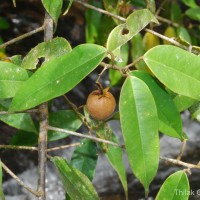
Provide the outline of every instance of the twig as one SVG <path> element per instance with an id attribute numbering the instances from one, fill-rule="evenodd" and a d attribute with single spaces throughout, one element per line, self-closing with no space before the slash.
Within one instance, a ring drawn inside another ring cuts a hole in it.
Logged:
<path id="1" fill-rule="evenodd" d="M 200 165 L 198 164 L 196 165 L 184 162 L 176 159 L 168 158 L 160 156 L 160 159 L 174 164 L 183 166 L 188 168 L 190 169 L 194 168 L 192 169 L 200 169 Z"/>
<path id="2" fill-rule="evenodd" d="M 29 110 L 21 112 L 16 112 L 4 111 L 0 111 L 0 115 L 6 115 L 9 114 L 7 115 L 12 114 L 27 113 L 37 113 L 38 111 L 38 109 L 31 109 L 33 110 Z"/>
<path id="3" fill-rule="evenodd" d="M 115 18 L 119 20 L 120 21 L 125 22 L 126 20 L 126 19 L 122 17 L 109 12 L 104 10 L 100 8 L 98 8 L 89 4 L 86 3 L 78 0 L 74 0 L 74 2 L 78 3 L 84 6 L 84 7 L 88 7 L 87 8 L 95 10 L 99 12 Z"/>
<path id="4" fill-rule="evenodd" d="M 76 146 L 79 146 L 81 144 L 79 143 L 72 143 L 74 144 L 65 145 L 57 147 L 47 149 L 47 152 L 58 150 L 64 149 Z"/>
<path id="5" fill-rule="evenodd" d="M 161 38 L 162 39 L 167 41 L 174 45 L 186 50 L 193 53 L 198 55 L 200 52 L 194 49 L 191 49 L 190 45 L 189 47 L 181 44 L 182 43 L 177 42 L 174 38 L 169 38 L 152 30 L 146 28 L 145 31 L 149 32 Z"/>
<path id="6" fill-rule="evenodd" d="M 13 39 L 0 45 L 0 49 L 3 48 L 4 48 L 14 43 L 27 37 L 32 36 L 32 35 L 37 33 L 43 31 L 45 27 L 45 24 L 42 25 L 42 26 L 36 29 L 24 34 Z"/>
<path id="7" fill-rule="evenodd" d="M 48 122 L 48 103 L 46 102 L 39 106 L 39 112 L 40 124 L 40 128 L 38 142 L 38 190 L 41 194 L 41 197 L 40 195 L 39 200 L 46 200 L 46 191 L 45 193 L 46 184 L 45 179 L 46 181 L 46 171 L 47 151 L 47 142 Z M 53 20 L 47 12 L 45 14 L 44 24 L 46 25 L 44 31 L 44 41 L 47 41 L 53 38 Z"/>
<path id="8" fill-rule="evenodd" d="M 23 146 L 9 145 L 0 145 L 0 149 L 7 149 L 22 150 L 27 150 L 36 151 L 39 149 L 36 147 Z"/>
<path id="9" fill-rule="evenodd" d="M 142 56 L 140 57 L 139 57 L 133 62 L 126 66 L 125 65 L 125 69 L 128 69 L 136 64 L 141 60 L 143 59 L 143 56 Z"/>
<path id="10" fill-rule="evenodd" d="M 88 123 L 86 119 L 78 110 L 77 106 L 71 102 L 67 96 L 65 95 L 63 95 L 65 99 L 70 106 L 82 122 L 87 128 L 89 132 L 90 135 L 92 131 L 92 128 L 89 123 Z"/>
<path id="11" fill-rule="evenodd" d="M 182 144 L 179 155 L 178 154 L 177 160 L 181 160 L 181 158 L 184 152 L 186 146 L 187 140 L 183 140 Z"/>
<path id="12" fill-rule="evenodd" d="M 160 21 L 168 24 L 173 26 L 177 28 L 178 26 L 179 28 L 179 24 L 176 23 L 172 21 L 162 17 L 158 16 L 155 17 Z"/>
<path id="13" fill-rule="evenodd" d="M 76 2 L 83 5 L 84 6 L 91 9 L 95 10 L 99 12 L 115 18 L 121 21 L 122 22 L 126 22 L 126 19 L 118 15 L 113 14 L 106 11 L 102 9 L 94 7 L 89 4 L 76 0 L 74 1 Z M 190 51 L 190 50 L 187 46 L 183 45 L 172 38 L 169 38 L 152 30 L 146 28 L 145 31 L 149 32 L 161 38 L 162 39 L 167 41 L 170 42 L 170 43 L 175 45 L 188 51 Z M 198 55 L 200 52 L 194 49 L 193 48 L 191 52 Z"/>
<path id="14" fill-rule="evenodd" d="M 20 185 L 30 192 L 31 193 L 37 197 L 41 196 L 40 195 L 40 193 L 36 191 L 35 191 L 28 186 L 18 177 L 1 161 L 1 164 L 4 170 L 17 181 L 19 185 Z"/>
<path id="15" fill-rule="evenodd" d="M 48 128 L 49 130 L 61 132 L 70 134 L 71 135 L 77 136 L 78 137 L 87 138 L 97 142 L 105 143 L 115 146 L 122 148 L 123 148 L 123 145 L 120 145 L 111 141 L 106 140 L 99 138 L 88 135 L 83 134 L 76 132 L 67 130 L 54 127 L 50 126 L 48 126 Z"/>

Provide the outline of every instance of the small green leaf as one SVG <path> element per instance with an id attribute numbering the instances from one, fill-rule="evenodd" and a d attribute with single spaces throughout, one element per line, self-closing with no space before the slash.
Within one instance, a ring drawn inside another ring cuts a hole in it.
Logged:
<path id="1" fill-rule="evenodd" d="M 173 100 L 177 107 L 179 111 L 180 112 L 181 112 L 187 109 L 193 105 L 194 104 L 198 102 L 197 100 L 181 95 L 176 95 L 173 99 Z"/>
<path id="2" fill-rule="evenodd" d="M 145 0 L 146 2 L 147 8 L 153 13 L 155 13 L 156 9 L 156 7 L 155 0 Z"/>
<path id="3" fill-rule="evenodd" d="M 181 26 L 179 26 L 179 28 L 177 30 L 178 34 L 181 39 L 183 39 L 190 44 L 192 43 L 191 40 L 191 38 L 186 28 L 185 28 Z"/>
<path id="4" fill-rule="evenodd" d="M 153 48 L 148 51 L 144 56 L 144 60 L 155 76 L 165 85 L 171 90 L 176 93 L 182 95 L 190 97 L 195 99 L 200 100 L 200 72 L 199 68 L 200 64 L 200 57 L 184 50 L 174 46 L 168 45 L 161 45 Z"/>
<path id="5" fill-rule="evenodd" d="M 71 110 L 62 110 L 55 112 L 51 112 L 49 115 L 49 122 L 50 126 L 56 127 L 72 131 L 76 131 L 80 127 L 82 123 L 75 113 Z M 48 141 L 52 141 L 62 139 L 68 136 L 68 134 L 66 133 L 62 133 L 54 131 L 48 131 Z"/>
<path id="6" fill-rule="evenodd" d="M 200 21 L 200 7 L 196 7 L 198 8 L 191 8 L 187 10 L 185 14 L 189 17 L 194 20 Z"/>
<path id="7" fill-rule="evenodd" d="M 195 0 L 182 0 L 183 3 L 188 6 L 192 8 L 194 8 L 198 7 L 198 6 Z"/>
<path id="8" fill-rule="evenodd" d="M 10 110 L 14 111 L 18 111 L 28 109 L 36 106 L 42 103 L 66 93 L 72 89 L 75 86 L 93 70 L 94 70 L 104 57 L 106 52 L 105 48 L 101 46 L 93 44 L 82 44 L 73 49 L 70 53 L 66 54 L 46 63 L 34 73 L 31 77 L 20 89 L 17 93 L 13 100 L 11 104 Z"/>
<path id="9" fill-rule="evenodd" d="M 194 104 L 189 108 L 190 113 L 192 117 L 192 119 L 197 119 L 197 121 L 200 121 L 200 102 L 198 102 Z"/>
<path id="10" fill-rule="evenodd" d="M 43 5 L 46 10 L 53 19 L 55 23 L 57 23 L 59 16 L 60 16 L 63 3 L 63 0 L 42 0 Z"/>
<path id="11" fill-rule="evenodd" d="M 81 141 L 81 145 L 76 148 L 73 154 L 71 159 L 71 163 L 74 167 L 80 171 L 88 177 L 91 182 L 93 179 L 98 157 L 97 154 L 97 148 L 96 144 L 92 141 L 87 139 L 85 139 Z"/>
<path id="12" fill-rule="evenodd" d="M 10 141 L 11 146 L 12 145 L 25 146 L 33 146 L 37 144 L 38 142 L 38 133 L 30 132 L 22 131 L 20 130 L 16 132 L 12 137 Z"/>
<path id="13" fill-rule="evenodd" d="M 20 66 L 21 66 L 22 62 L 22 58 L 21 55 L 15 55 L 11 57 L 9 57 L 9 58 L 13 64 Z"/>
<path id="14" fill-rule="evenodd" d="M 158 115 L 159 121 L 159 130 L 163 133 L 169 135 L 169 136 L 178 138 L 182 140 L 184 139 L 184 137 L 182 129 L 182 123 L 181 119 L 180 114 L 172 98 L 156 81 L 152 76 L 145 72 L 139 71 L 134 71 L 130 74 L 139 78 L 145 82 L 149 88 L 154 98 L 157 108 Z"/>
<path id="15" fill-rule="evenodd" d="M 123 186 L 126 197 L 127 200 L 128 198 L 128 188 L 127 184 L 125 167 L 124 166 L 122 156 L 122 149 L 119 147 L 114 146 L 109 144 L 101 144 L 100 146 L 105 153 L 106 153 L 106 158 L 107 156 L 108 160 L 117 173 Z M 117 138 L 114 134 L 110 127 L 107 124 L 103 123 L 105 124 L 101 124 L 96 131 L 97 136 L 101 138 L 102 139 L 108 140 L 113 142 L 119 144 L 119 142 Z"/>
<path id="16" fill-rule="evenodd" d="M 168 177 L 163 184 L 158 193 L 156 197 L 156 200 L 188 200 L 190 192 L 189 184 L 187 176 L 185 172 L 183 171 L 178 171 Z"/>
<path id="17" fill-rule="evenodd" d="M 88 178 L 78 170 L 70 165 L 64 158 L 60 157 L 54 157 L 50 159 L 53 162 L 56 167 L 58 171 L 64 187 L 64 189 L 73 200 L 99 200 L 99 198 L 92 184 Z"/>
<path id="18" fill-rule="evenodd" d="M 101 13 L 91 9 L 88 9 L 85 14 L 86 22 L 86 42 L 89 43 L 95 43 L 95 42 L 98 37 L 100 24 L 101 22 L 101 18 L 102 14 Z M 102 3 L 95 0 L 90 0 L 89 3 L 89 4 L 94 6 L 98 8 L 102 8 Z"/>
<path id="19" fill-rule="evenodd" d="M 30 115 L 31 114 L 25 113 L 16 113 L 18 114 L 1 115 L 0 116 L 0 121 L 2 121 L 10 126 L 11 126 L 18 129 L 25 131 L 37 133 L 38 132 Z"/>
<path id="20" fill-rule="evenodd" d="M 127 42 L 134 36 L 138 33 L 146 26 L 151 22 L 153 22 L 158 23 L 158 22 L 153 14 L 147 9 L 144 9 L 140 10 L 134 11 L 131 15 L 130 14 L 126 20 L 126 23 L 120 25 L 114 28 L 109 35 L 107 42 L 107 49 L 113 53 L 114 55 L 118 56 L 120 51 L 120 47 Z"/>
<path id="21" fill-rule="evenodd" d="M 45 42 L 43 42 L 39 44 L 35 47 L 25 56 L 21 65 L 22 68 L 29 69 L 36 69 L 37 65 L 39 61 L 38 59 L 40 58 L 44 58 L 44 60 L 43 64 L 51 60 L 68 53 L 72 50 L 70 45 L 68 41 L 66 39 L 59 37 L 56 38 Z"/>
<path id="22" fill-rule="evenodd" d="M 171 5 L 171 19 L 172 21 L 180 23 L 181 21 L 182 15 L 182 11 L 178 2 L 172 2 Z"/>
<path id="23" fill-rule="evenodd" d="M 0 30 L 8 29 L 10 26 L 6 19 L 5 19 L 2 17 L 0 17 Z"/>
<path id="24" fill-rule="evenodd" d="M 5 62 L 0 61 L 0 72 L 1 70 L 0 77 L 0 98 L 8 98 L 13 97 L 18 90 L 29 77 L 29 75 L 27 71 L 11 63 Z"/>
<path id="25" fill-rule="evenodd" d="M 126 79 L 123 85 L 120 96 L 119 110 L 123 136 L 127 154 L 130 165 L 133 172 L 143 185 L 145 189 L 146 194 L 148 193 L 148 189 L 149 185 L 156 174 L 158 168 L 159 158 L 159 148 L 158 125 L 159 123 L 157 114 L 156 105 L 153 97 L 147 85 L 141 80 L 135 77 L 130 77 Z"/>

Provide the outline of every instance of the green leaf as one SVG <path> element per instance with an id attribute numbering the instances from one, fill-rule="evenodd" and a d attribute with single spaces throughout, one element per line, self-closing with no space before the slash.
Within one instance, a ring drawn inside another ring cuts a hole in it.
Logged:
<path id="1" fill-rule="evenodd" d="M 179 28 L 177 29 L 179 37 L 187 42 L 191 44 L 192 42 L 191 43 L 191 38 L 187 30 L 188 29 L 183 28 L 185 27 L 179 26 Z"/>
<path id="2" fill-rule="evenodd" d="M 196 99 L 200 99 L 200 72 L 199 68 L 200 64 L 200 57 L 184 50 L 174 46 L 168 45 L 160 45 L 162 46 L 157 46 L 148 51 L 144 56 L 144 60 L 145 62 L 156 77 L 165 85 L 171 90 L 176 93 L 182 95 L 190 97 Z"/>
<path id="3" fill-rule="evenodd" d="M 146 2 L 147 8 L 153 13 L 155 13 L 156 9 L 156 7 L 155 0 L 145 0 Z"/>
<path id="4" fill-rule="evenodd" d="M 43 65 L 44 63 L 56 58 L 56 59 L 61 56 L 68 53 L 72 50 L 70 45 L 68 41 L 66 39 L 59 37 L 56 38 L 45 42 L 43 42 L 39 44 L 35 47 L 25 56 L 21 65 L 22 68 L 29 69 L 36 69 L 37 65 L 39 61 L 38 59 L 40 58 L 44 58 L 44 60 Z"/>
<path id="5" fill-rule="evenodd" d="M 107 49 L 113 53 L 114 55 L 118 56 L 120 51 L 120 47 L 127 42 L 134 36 L 142 30 L 146 26 L 151 22 L 153 22 L 158 23 L 158 22 L 155 17 L 150 11 L 146 9 L 144 9 L 140 10 L 134 11 L 131 15 L 130 14 L 126 20 L 126 23 L 120 25 L 114 28 L 109 35 L 107 42 Z"/>
<path id="6" fill-rule="evenodd" d="M 182 129 L 182 123 L 180 115 L 178 110 L 172 98 L 156 81 L 152 76 L 145 72 L 139 71 L 134 71 L 130 74 L 137 77 L 144 81 L 149 88 L 154 98 L 157 108 L 158 115 L 159 121 L 159 130 L 163 133 L 169 135 L 169 136 L 178 138 L 182 140 L 184 139 L 184 137 Z"/>
<path id="7" fill-rule="evenodd" d="M 171 16 L 170 16 L 172 21 L 180 23 L 181 22 L 182 12 L 182 11 L 179 4 L 176 2 L 172 2 L 171 5 Z"/>
<path id="8" fill-rule="evenodd" d="M 60 16 L 63 3 L 63 0 L 42 0 L 42 3 L 44 7 L 49 14 L 53 19 L 55 23 L 57 23 L 59 16 Z"/>
<path id="9" fill-rule="evenodd" d="M 80 171 L 88 177 L 91 182 L 93 178 L 97 162 L 98 155 L 97 148 L 96 144 L 92 141 L 87 139 L 85 139 L 81 141 L 81 145 L 76 148 L 73 154 L 71 159 L 71 163 L 74 167 Z"/>
<path id="10" fill-rule="evenodd" d="M 128 189 L 126 177 L 126 173 L 122 158 L 122 149 L 119 147 L 114 146 L 109 144 L 101 144 L 100 146 L 105 153 L 106 153 L 106 158 L 107 156 L 108 160 L 117 173 L 123 186 L 126 197 L 127 200 L 128 198 Z M 103 123 L 105 124 L 101 124 L 96 132 L 97 136 L 101 138 L 102 139 L 108 140 L 116 143 L 119 144 L 119 142 L 117 138 L 114 134 L 110 127 L 107 124 Z"/>
<path id="11" fill-rule="evenodd" d="M 185 14 L 189 17 L 194 20 L 200 21 L 200 7 L 196 7 L 198 8 L 191 8 L 187 10 Z"/>
<path id="12" fill-rule="evenodd" d="M 0 121 L 2 121 L 10 126 L 11 126 L 18 129 L 25 131 L 37 133 L 38 132 L 30 115 L 31 114 L 25 113 L 16 113 L 18 114 L 1 115 L 0 116 Z"/>
<path id="13" fill-rule="evenodd" d="M 2 175 L 3 177 L 2 172 L 2 165 L 0 160 L 0 196 L 1 200 L 5 200 L 5 197 L 3 192 L 2 183 Z"/>
<path id="14" fill-rule="evenodd" d="M 122 131 L 127 154 L 128 158 L 131 168 L 135 175 L 140 181 L 143 185 L 145 189 L 146 194 L 148 193 L 148 189 L 149 185 L 156 174 L 158 166 L 159 160 L 159 148 L 158 125 L 159 123 L 157 114 L 156 105 L 153 97 L 147 85 L 141 80 L 135 77 L 130 77 L 126 79 L 123 85 L 120 96 L 120 101 L 119 106 Z"/>
<path id="15" fill-rule="evenodd" d="M 30 132 L 22 131 L 20 130 L 16 132 L 11 139 L 10 142 L 11 145 L 26 146 L 33 146 L 37 144 L 38 142 L 38 133 Z"/>
<path id="16" fill-rule="evenodd" d="M 182 0 L 183 3 L 188 6 L 192 8 L 194 8 L 198 7 L 198 6 L 195 0 Z"/>
<path id="17" fill-rule="evenodd" d="M 22 58 L 21 55 L 15 55 L 11 57 L 9 57 L 9 58 L 13 64 L 20 66 L 21 66 L 22 62 Z"/>
<path id="18" fill-rule="evenodd" d="M 200 102 L 198 102 L 194 104 L 189 108 L 190 113 L 192 117 L 192 119 L 197 119 L 197 121 L 200 121 Z"/>
<path id="19" fill-rule="evenodd" d="M 145 53 L 144 45 L 142 35 L 139 33 L 133 37 L 131 41 L 132 47 L 131 46 L 131 51 L 132 61 L 136 60 L 138 58 L 141 56 Z M 139 61 L 141 62 L 136 63 L 136 65 L 135 65 L 137 69 L 146 70 L 147 67 L 143 60 Z"/>
<path id="20" fill-rule="evenodd" d="M 0 30 L 4 30 L 9 28 L 10 26 L 6 19 L 5 19 L 2 17 L 0 17 Z"/>
<path id="21" fill-rule="evenodd" d="M 76 131 L 82 124 L 81 120 L 80 120 L 74 112 L 75 111 L 69 110 L 62 110 L 55 112 L 51 112 L 49 115 L 49 122 L 50 126 L 56 127 L 72 131 Z M 48 131 L 48 141 L 52 141 L 62 139 L 68 136 L 68 134 L 67 133 L 63 133 L 55 131 Z"/>
<path id="22" fill-rule="evenodd" d="M 63 184 L 65 190 L 71 198 L 71 199 L 76 200 L 99 200 L 98 196 L 92 184 L 88 178 L 78 170 L 69 164 L 64 158 L 60 157 L 54 157 L 50 159 L 54 164 L 56 167 L 58 171 Z"/>
<path id="23" fill-rule="evenodd" d="M 42 103 L 66 93 L 69 91 L 75 86 L 93 70 L 94 70 L 104 57 L 106 50 L 104 47 L 92 44 L 82 44 L 73 49 L 70 53 L 66 54 L 46 63 L 34 73 L 31 77 L 20 89 L 17 93 L 13 100 L 11 105 L 10 110 L 14 111 L 18 111 L 28 109 L 36 106 Z"/>
<path id="24" fill-rule="evenodd" d="M 168 177 L 163 184 L 158 193 L 156 197 L 156 200 L 188 200 L 190 192 L 189 184 L 187 176 L 185 172 L 183 171 L 178 171 Z"/>
<path id="25" fill-rule="evenodd" d="M 193 104 L 198 102 L 198 101 L 188 97 L 181 95 L 176 95 L 173 99 L 173 100 L 177 107 L 179 111 L 180 112 L 181 112 L 187 109 L 193 105 Z"/>
<path id="26" fill-rule="evenodd" d="M 86 42 L 89 43 L 95 43 L 96 40 L 98 36 L 99 30 L 101 19 L 102 14 L 101 13 L 91 9 L 87 9 L 86 14 L 85 12 L 86 24 Z M 95 0 L 90 0 L 89 3 L 89 4 L 94 6 L 98 8 L 102 8 L 102 3 Z"/>
<path id="27" fill-rule="evenodd" d="M 0 77 L 0 98 L 8 98 L 13 97 L 18 90 L 23 84 L 25 80 L 27 80 L 29 77 L 28 73 L 26 70 L 19 67 L 11 63 L 5 62 L 0 61 L 0 72 L 1 70 Z"/>

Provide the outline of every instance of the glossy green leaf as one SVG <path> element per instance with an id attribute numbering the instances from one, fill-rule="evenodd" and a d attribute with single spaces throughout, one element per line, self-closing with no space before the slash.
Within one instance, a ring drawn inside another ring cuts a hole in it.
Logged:
<path id="1" fill-rule="evenodd" d="M 145 1 L 143 0 L 131 0 L 131 2 L 134 6 L 139 7 L 145 7 Z"/>
<path id="2" fill-rule="evenodd" d="M 147 9 L 144 9 L 140 10 L 134 11 L 131 15 L 130 14 L 126 20 L 126 23 L 120 25 L 114 28 L 109 35 L 107 42 L 107 49 L 113 53 L 114 55 L 118 56 L 120 51 L 120 47 L 127 42 L 134 36 L 142 30 L 146 26 L 151 22 L 153 22 L 158 23 L 158 22 L 154 15 Z"/>
<path id="3" fill-rule="evenodd" d="M 172 21 L 180 23 L 181 22 L 182 12 L 182 11 L 180 7 L 179 3 L 175 2 L 172 2 L 171 5 L 171 16 L 170 16 Z"/>
<path id="4" fill-rule="evenodd" d="M 188 29 L 183 28 L 185 27 L 180 26 L 177 30 L 179 37 L 183 39 L 189 43 L 191 44 L 191 38 L 187 30 Z"/>
<path id="5" fill-rule="evenodd" d="M 183 3 L 188 6 L 192 8 L 194 8 L 198 7 L 198 6 L 195 0 L 182 0 Z"/>
<path id="6" fill-rule="evenodd" d="M 42 0 L 42 3 L 44 7 L 49 14 L 53 19 L 55 23 L 57 23 L 59 16 L 60 16 L 63 3 L 63 0 Z"/>
<path id="7" fill-rule="evenodd" d="M 16 132 L 12 137 L 10 141 L 11 146 L 12 145 L 23 146 L 35 146 L 38 142 L 38 133 L 30 132 L 22 131 L 20 130 Z"/>
<path id="8" fill-rule="evenodd" d="M 182 123 L 180 115 L 178 110 L 172 98 L 156 81 L 152 76 L 145 72 L 139 71 L 134 71 L 130 74 L 137 77 L 144 81 L 149 88 L 154 98 L 156 105 L 158 114 L 159 122 L 159 130 L 163 133 L 169 135 L 169 136 L 178 138 L 182 140 L 184 139 L 184 137 L 182 129 Z"/>
<path id="9" fill-rule="evenodd" d="M 50 126 L 56 127 L 72 131 L 76 131 L 82 124 L 81 120 L 78 117 L 74 112 L 75 111 L 69 110 L 62 110 L 55 112 L 51 112 L 49 115 L 49 122 Z M 62 133 L 54 131 L 48 131 L 48 141 L 52 141 L 62 139 L 68 136 L 68 134 L 66 133 Z"/>
<path id="10" fill-rule="evenodd" d="M 174 46 L 168 45 L 160 45 L 162 46 L 157 46 L 148 51 L 144 56 L 144 60 L 154 75 L 165 85 L 171 90 L 176 93 L 196 99 L 200 99 L 200 72 L 199 68 L 200 64 L 200 57 L 184 50 Z"/>
<path id="11" fill-rule="evenodd" d="M 38 59 L 41 58 L 45 59 L 44 60 L 43 64 L 51 60 L 68 53 L 72 50 L 70 45 L 68 41 L 66 39 L 59 37 L 56 38 L 45 42 L 43 42 L 39 44 L 35 47 L 25 56 L 21 65 L 22 68 L 29 69 L 36 69 L 37 65 L 39 61 Z"/>
<path id="12" fill-rule="evenodd" d="M 139 33 L 133 37 L 131 41 L 132 46 L 131 51 L 132 61 L 134 61 L 145 53 L 144 45 L 142 35 Z M 143 60 L 139 61 L 141 62 L 136 63 L 135 67 L 138 69 L 145 70 L 146 70 L 147 67 Z"/>
<path id="13" fill-rule="evenodd" d="M 0 116 L 0 121 L 2 121 L 10 126 L 12 126 L 13 127 L 24 131 L 33 132 L 37 133 L 38 132 L 30 115 L 31 114 L 25 113 L 15 113 L 17 114 L 1 115 Z"/>
<path id="14" fill-rule="evenodd" d="M 14 111 L 18 111 L 28 109 L 36 106 L 44 102 L 64 94 L 71 90 L 75 86 L 93 70 L 94 70 L 104 57 L 106 50 L 104 47 L 92 44 L 82 44 L 73 49 L 70 53 L 66 54 L 46 63 L 34 73 L 31 77 L 20 89 L 15 96 L 11 105 L 10 110 Z"/>
<path id="15" fill-rule="evenodd" d="M 22 56 L 20 55 L 15 55 L 11 57 L 9 57 L 9 58 L 13 64 L 20 66 L 21 66 L 22 62 Z"/>
<path id="16" fill-rule="evenodd" d="M 200 121 L 200 102 L 198 102 L 194 104 L 189 108 L 190 113 L 192 117 L 192 119 L 197 119 L 197 121 Z"/>
<path id="17" fill-rule="evenodd" d="M 71 163 L 74 167 L 80 171 L 88 177 L 91 182 L 93 179 L 97 162 L 98 155 L 97 148 L 96 144 L 92 141 L 87 139 L 85 139 L 81 141 L 81 145 L 76 148 L 73 154 L 71 159 Z"/>
<path id="18" fill-rule="evenodd" d="M 178 171 L 168 177 L 163 184 L 158 193 L 156 197 L 156 200 L 188 200 L 190 192 L 190 189 L 188 179 L 186 173 L 183 171 Z"/>
<path id="19" fill-rule="evenodd" d="M 85 12 L 86 24 L 86 42 L 89 43 L 95 43 L 95 42 L 97 38 L 99 33 L 99 29 L 101 21 L 101 17 L 102 15 L 101 13 L 91 9 L 87 9 L 86 14 Z M 102 3 L 95 0 L 90 0 L 89 3 L 89 4 L 94 6 L 98 8 L 102 8 Z"/>
<path id="20" fill-rule="evenodd" d="M 121 124 L 124 141 L 129 162 L 132 170 L 135 175 L 140 181 L 143 185 L 145 189 L 146 194 L 148 193 L 148 189 L 149 185 L 153 179 L 156 174 L 158 168 L 159 158 L 159 146 L 158 127 L 159 123 L 157 114 L 156 105 L 153 97 L 147 85 L 141 80 L 135 77 L 128 77 L 124 83 L 121 91 L 119 107 Z"/>
<path id="21" fill-rule="evenodd" d="M 122 156 L 122 149 L 118 147 L 112 145 L 106 144 L 102 143 L 104 144 L 100 144 L 100 146 L 105 153 L 108 160 L 117 173 L 123 186 L 126 197 L 128 200 L 128 188 L 127 184 L 125 167 L 124 166 Z M 104 123 L 104 124 L 99 125 L 99 127 L 96 131 L 97 136 L 101 138 L 102 139 L 108 140 L 113 142 L 119 144 L 119 142 L 117 138 L 114 134 L 110 127 L 108 125 Z"/>
<path id="22" fill-rule="evenodd" d="M 177 107 L 179 111 L 180 112 L 181 112 L 187 109 L 193 105 L 194 104 L 198 102 L 197 100 L 181 95 L 176 95 L 173 99 L 173 100 Z"/>
<path id="23" fill-rule="evenodd" d="M 0 98 L 8 98 L 13 97 L 18 90 L 29 77 L 29 75 L 27 71 L 13 64 L 8 62 L 4 62 L 0 61 Z"/>
<path id="24" fill-rule="evenodd" d="M 51 160 L 54 164 L 56 167 L 58 171 L 64 187 L 64 189 L 73 200 L 99 200 L 98 196 L 92 184 L 88 178 L 85 175 L 75 168 L 70 164 L 64 158 L 60 157 L 55 157 L 51 158 Z"/>
<path id="25" fill-rule="evenodd" d="M 2 172 L 2 165 L 0 160 L 0 196 L 1 200 L 5 200 L 5 197 L 3 192 L 2 183 L 2 175 L 3 177 Z"/>
<path id="26" fill-rule="evenodd" d="M 191 8 L 187 10 L 185 14 L 189 17 L 194 20 L 200 21 L 200 7 L 196 7 L 198 8 Z"/>

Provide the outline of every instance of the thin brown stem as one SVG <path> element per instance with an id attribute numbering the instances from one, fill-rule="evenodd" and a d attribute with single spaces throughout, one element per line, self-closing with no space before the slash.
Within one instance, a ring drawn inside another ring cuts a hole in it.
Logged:
<path id="1" fill-rule="evenodd" d="M 16 42 L 21 40 L 27 37 L 32 36 L 32 35 L 42 31 L 44 30 L 45 24 L 42 25 L 42 26 L 36 29 L 24 34 L 13 39 L 0 45 L 0 49 L 3 48 L 4 48 L 14 43 L 16 43 Z"/>
<path id="2" fill-rule="evenodd" d="M 0 115 L 6 115 L 13 114 L 26 113 L 37 113 L 38 111 L 38 109 L 31 109 L 33 110 L 29 110 L 21 112 L 16 112 L 4 111 L 0 111 Z"/>
<path id="3" fill-rule="evenodd" d="M 47 151 L 47 142 L 48 122 L 48 103 L 46 102 L 39 106 L 39 110 L 40 126 L 38 142 L 38 190 L 41 194 L 41 197 L 40 195 L 39 200 L 45 200 L 46 198 L 46 194 L 45 190 L 46 186 L 46 171 Z M 44 41 L 47 41 L 53 38 L 53 20 L 47 12 L 45 14 L 44 24 L 46 25 L 44 31 Z"/>
<path id="4" fill-rule="evenodd" d="M 73 144 L 65 145 L 57 147 L 47 149 L 47 152 L 58 150 L 64 149 L 72 147 L 78 146 L 81 144 L 79 143 L 75 143 Z"/>
<path id="5" fill-rule="evenodd" d="M 186 146 L 187 140 L 183 140 L 181 147 L 180 152 L 177 158 L 177 160 L 181 160 L 181 158 L 184 152 Z"/>
<path id="6" fill-rule="evenodd" d="M 1 161 L 2 168 L 12 177 L 17 181 L 17 183 L 27 190 L 31 193 L 37 197 L 41 196 L 40 195 L 40 193 L 34 190 L 28 186 L 17 176 Z"/>
<path id="7" fill-rule="evenodd" d="M 13 150 L 11 149 L 16 150 L 27 150 L 36 151 L 39 149 L 36 147 L 23 146 L 9 145 L 0 145 L 0 149 L 9 149 Z"/>
<path id="8" fill-rule="evenodd" d="M 82 5 L 87 8 L 95 10 L 99 12 L 107 15 L 111 17 L 115 17 L 114 18 L 119 20 L 120 21 L 125 22 L 126 20 L 126 19 L 122 17 L 109 12 L 104 10 L 100 8 L 98 8 L 89 4 L 86 3 L 78 0 L 75 0 L 73 1 Z"/>
<path id="9" fill-rule="evenodd" d="M 144 58 L 143 57 L 142 55 L 141 57 L 139 57 L 133 62 L 126 66 L 125 65 L 125 69 L 128 69 L 134 66 L 140 61 Z"/>
<path id="10" fill-rule="evenodd" d="M 88 130 L 90 135 L 92 131 L 92 128 L 89 123 L 88 123 L 86 119 L 78 110 L 77 106 L 71 102 L 67 96 L 65 95 L 63 95 L 65 99 L 70 106 L 76 114 L 78 117 L 86 127 Z"/>
<path id="11" fill-rule="evenodd" d="M 169 25 L 171 25 L 177 28 L 178 26 L 179 28 L 179 24 L 176 23 L 168 19 L 158 16 L 156 18 L 160 21 L 165 23 Z"/>
<path id="12" fill-rule="evenodd" d="M 197 165 L 184 162 L 176 159 L 168 158 L 160 156 L 160 159 L 174 164 L 183 166 L 190 169 L 200 169 L 200 165 L 198 163 Z"/>
<path id="13" fill-rule="evenodd" d="M 87 138 L 97 142 L 105 143 L 115 146 L 123 148 L 123 145 L 120 145 L 111 141 L 106 140 L 99 138 L 88 135 L 83 134 L 76 132 L 67 130 L 54 127 L 50 126 L 48 126 L 48 129 L 54 131 L 60 132 L 67 133 L 71 135 L 77 136 L 78 137 Z"/>

